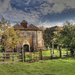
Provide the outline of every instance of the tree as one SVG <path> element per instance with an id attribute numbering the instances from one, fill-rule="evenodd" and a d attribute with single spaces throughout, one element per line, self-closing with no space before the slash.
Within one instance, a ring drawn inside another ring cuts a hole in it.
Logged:
<path id="1" fill-rule="evenodd" d="M 54 32 L 56 32 L 60 30 L 61 28 L 62 27 L 55 26 L 54 27 L 48 28 L 46 28 L 43 34 L 45 43 L 45 46 L 48 47 L 48 46 L 51 47 L 53 46 L 53 42 L 54 42 L 54 46 L 58 45 L 57 44 L 55 41 L 55 36 Z"/>
<path id="2" fill-rule="evenodd" d="M 15 28 L 11 27 L 10 20 L 9 22 L 5 21 L 4 17 L 2 16 L 0 24 L 0 30 L 2 34 L 1 37 L 1 44 L 3 48 L 6 52 L 9 51 L 14 51 L 14 48 L 16 48 L 16 46 L 19 42 L 20 41 L 19 32 L 14 30 L 14 29 Z"/>
<path id="3" fill-rule="evenodd" d="M 43 32 L 44 42 L 46 43 L 44 43 L 47 48 L 48 46 L 51 47 L 51 43 L 50 38 L 51 40 L 50 34 L 51 36 L 51 32 L 50 28 L 45 28 L 47 29 Z"/>
<path id="4" fill-rule="evenodd" d="M 60 30 L 58 37 L 57 35 L 57 40 L 59 45 L 64 46 L 67 48 L 68 48 L 69 51 L 70 49 L 72 56 L 75 50 L 75 25 L 71 24 L 70 22 L 66 22 L 66 25 L 63 26 L 62 30 Z"/>

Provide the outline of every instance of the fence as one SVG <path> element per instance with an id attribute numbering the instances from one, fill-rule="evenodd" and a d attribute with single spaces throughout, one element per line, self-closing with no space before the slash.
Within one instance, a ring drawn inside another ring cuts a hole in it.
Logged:
<path id="1" fill-rule="evenodd" d="M 0 64 L 7 63 L 17 62 L 22 61 L 22 54 L 18 52 L 8 52 L 10 53 L 2 52 L 4 53 L 0 53 Z"/>
<path id="2" fill-rule="evenodd" d="M 44 50 L 46 51 L 41 50 L 32 52 L 23 52 L 23 62 L 33 62 L 41 60 L 47 60 L 50 59 L 48 60 L 52 59 L 51 55 L 53 55 L 53 58 L 63 57 L 67 57 L 72 55 L 71 54 L 70 51 L 66 50 L 62 50 L 58 49 L 60 50 L 55 49 L 54 52 L 54 56 L 53 54 L 53 50 Z"/>
<path id="3" fill-rule="evenodd" d="M 19 62 L 33 62 L 41 60 L 45 60 L 52 59 L 51 55 L 53 54 L 53 50 L 51 49 L 49 50 L 42 51 L 44 50 L 42 50 L 30 52 L 27 52 L 23 50 L 22 50 L 21 54 L 20 52 L 16 52 L 4 53 L 5 52 L 1 53 L 0 54 L 0 63 L 3 63 L 1 64 L 6 63 Z M 64 50 L 59 50 L 61 49 L 57 50 L 54 50 L 54 55 L 57 55 L 55 56 L 53 57 L 60 57 L 71 56 L 70 51 Z"/>

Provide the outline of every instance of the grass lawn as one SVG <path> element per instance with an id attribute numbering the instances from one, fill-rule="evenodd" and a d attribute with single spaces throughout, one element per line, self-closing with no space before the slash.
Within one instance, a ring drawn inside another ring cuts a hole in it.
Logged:
<path id="1" fill-rule="evenodd" d="M 12 63 L 4 64 L 0 64 L 0 75 L 75 75 L 75 58 L 67 57 L 63 57 L 61 58 L 49 60 L 41 60 L 38 62 L 30 63 L 22 62 Z"/>
<path id="2" fill-rule="evenodd" d="M 75 75 L 75 57 L 71 58 L 73 57 L 64 57 L 64 56 L 60 58 L 59 57 L 55 59 L 50 60 L 52 59 L 46 60 L 41 60 L 38 62 L 31 63 L 23 62 L 12 63 L 0 64 L 0 75 Z M 46 57 L 50 57 L 51 53 L 50 50 L 46 50 L 48 51 L 42 51 L 43 56 Z M 31 56 L 30 54 L 26 54 L 27 59 L 25 60 L 30 60 L 30 58 L 33 58 L 34 60 L 35 56 Z M 59 51 L 58 50 L 54 50 L 54 52 L 58 57 L 59 55 Z M 61 51 L 65 53 L 67 52 L 65 51 Z M 39 54 L 39 52 L 36 52 L 36 54 Z"/>
<path id="3" fill-rule="evenodd" d="M 48 51 L 42 51 L 42 56 L 46 57 L 50 57 L 52 53 L 50 50 L 46 50 Z M 59 50 L 55 49 L 54 50 L 54 54 L 57 55 L 58 58 L 60 55 L 60 54 Z M 62 57 L 65 57 L 63 55 L 66 55 L 67 53 L 68 52 L 63 49 L 62 51 Z M 41 52 L 37 51 L 39 52 L 35 52 L 35 54 L 39 54 Z M 69 56 L 70 55 L 70 51 L 68 51 Z"/>

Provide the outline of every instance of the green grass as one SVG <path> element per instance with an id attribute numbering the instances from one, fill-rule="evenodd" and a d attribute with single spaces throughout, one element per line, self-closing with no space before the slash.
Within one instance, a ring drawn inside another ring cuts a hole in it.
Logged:
<path id="1" fill-rule="evenodd" d="M 62 48 L 62 50 L 69 50 L 66 48 Z"/>
<path id="2" fill-rule="evenodd" d="M 42 51 L 42 56 L 46 57 L 50 57 L 52 53 L 50 50 L 46 50 L 48 51 Z M 58 58 L 60 55 L 60 54 L 59 50 L 54 49 L 54 54 L 57 55 Z M 65 57 L 63 55 L 66 55 L 67 53 L 67 51 L 63 50 L 62 50 L 62 57 Z M 37 54 L 39 55 L 41 53 L 39 51 L 34 53 Z M 70 56 L 70 51 L 68 51 L 68 53 Z"/>
<path id="3" fill-rule="evenodd" d="M 62 56 L 64 57 L 59 58 L 61 57 L 54 58 L 56 59 L 49 60 L 51 59 L 47 60 L 41 60 L 38 62 L 30 63 L 24 62 L 10 63 L 4 64 L 0 64 L 0 75 L 75 75 L 75 57 L 71 58 L 73 57 L 66 57 Z M 46 50 L 48 51 L 42 51 L 43 56 L 46 57 L 50 57 L 51 53 L 50 50 Z M 26 53 L 26 57 L 27 55 L 26 60 L 27 61 L 31 59 L 34 59 L 35 57 L 36 56 L 31 56 L 31 55 Z M 58 56 L 59 56 L 59 50 L 54 50 L 54 53 Z M 39 52 L 34 52 L 37 54 L 39 54 Z M 65 51 L 61 51 L 65 53 L 67 52 Z"/>
<path id="4" fill-rule="evenodd" d="M 26 53 L 25 56 L 26 56 L 25 60 L 28 61 L 32 60 L 32 59 L 36 58 L 36 57 Z"/>
<path id="5" fill-rule="evenodd" d="M 75 75 L 75 58 L 67 57 L 66 58 L 64 57 L 61 58 L 49 60 L 42 60 L 41 62 L 41 60 L 38 62 L 30 63 L 22 62 L 14 63 L 4 64 L 0 64 L 0 75 Z"/>

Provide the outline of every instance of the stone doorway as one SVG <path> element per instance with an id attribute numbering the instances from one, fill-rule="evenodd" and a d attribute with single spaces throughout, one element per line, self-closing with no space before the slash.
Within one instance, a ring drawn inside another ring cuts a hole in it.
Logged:
<path id="1" fill-rule="evenodd" d="M 29 52 L 29 45 L 26 44 L 24 45 L 23 46 L 24 51 Z"/>

